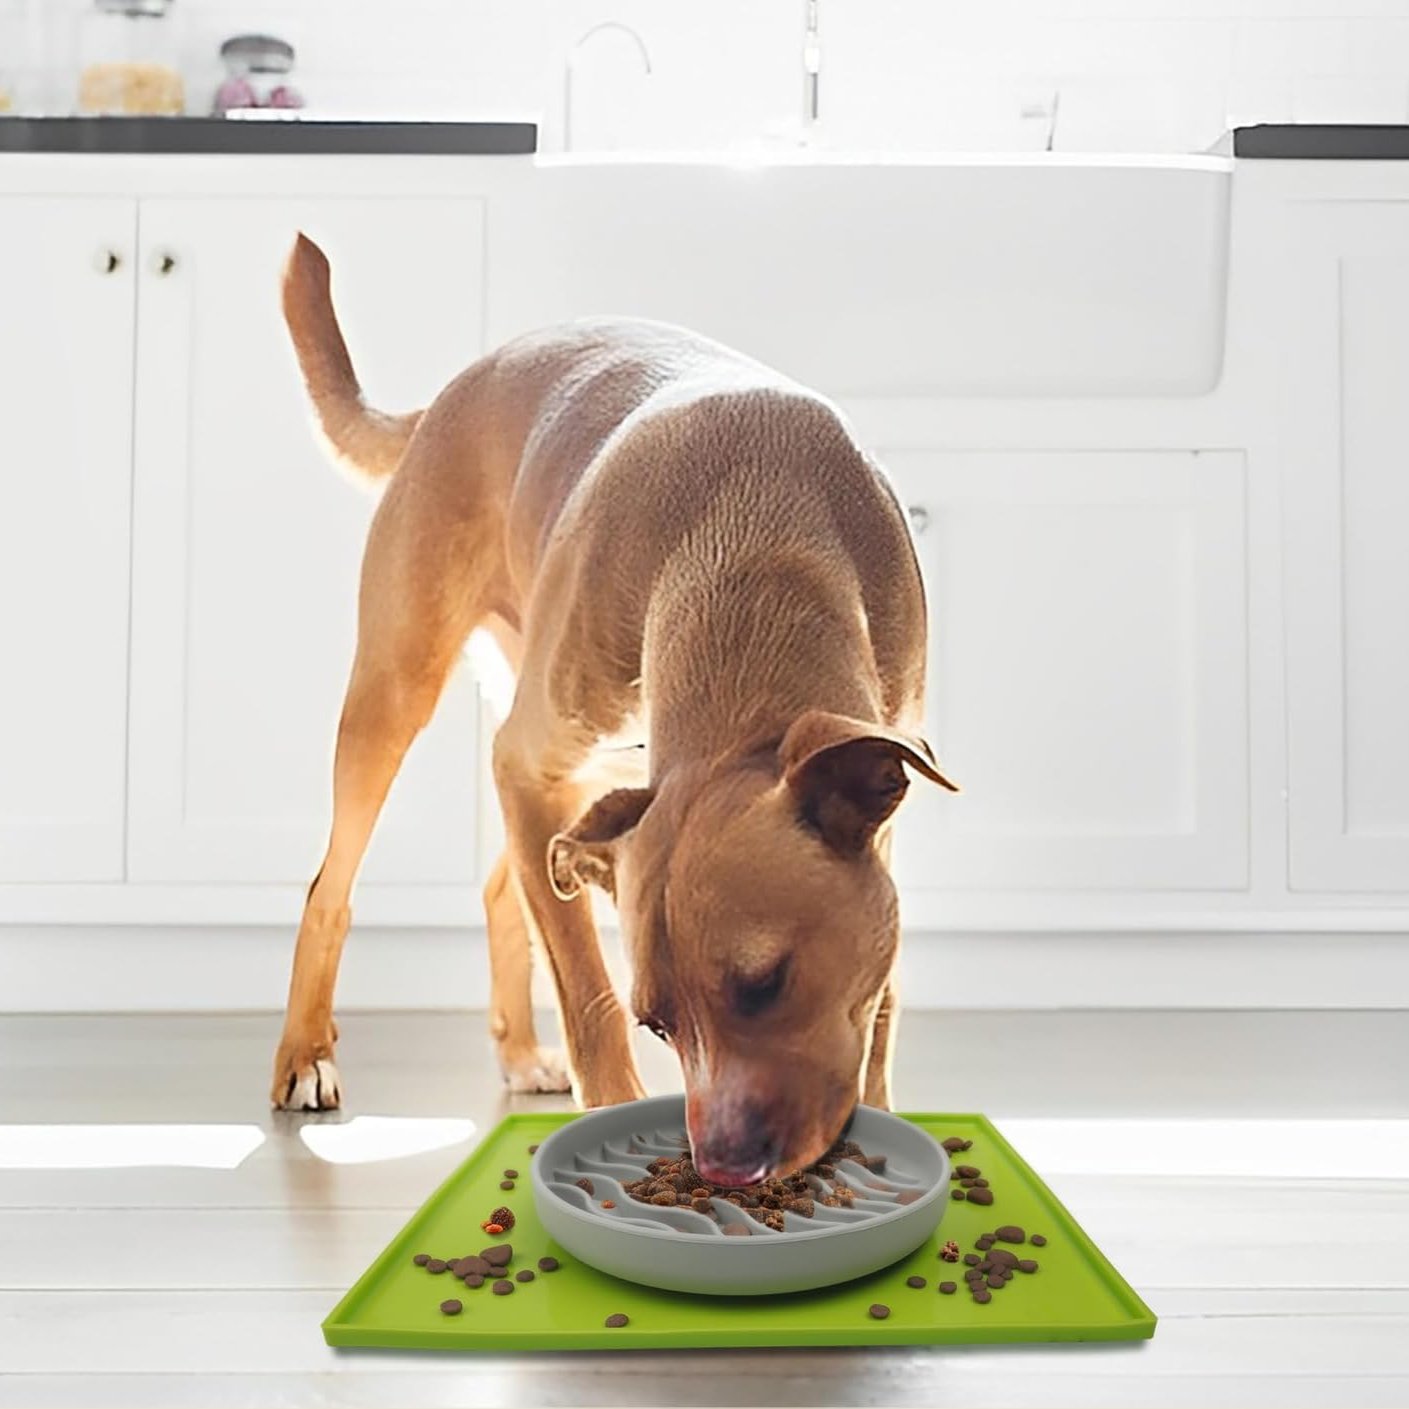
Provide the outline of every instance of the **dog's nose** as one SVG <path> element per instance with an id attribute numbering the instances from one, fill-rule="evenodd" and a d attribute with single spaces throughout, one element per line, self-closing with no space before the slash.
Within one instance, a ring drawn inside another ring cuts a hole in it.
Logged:
<path id="1" fill-rule="evenodd" d="M 769 1174 L 778 1151 L 776 1142 L 762 1110 L 751 1105 L 741 1109 L 733 1119 L 710 1122 L 693 1149 L 694 1164 L 701 1176 L 713 1184 L 729 1187 L 741 1187 L 758 1183 Z"/>

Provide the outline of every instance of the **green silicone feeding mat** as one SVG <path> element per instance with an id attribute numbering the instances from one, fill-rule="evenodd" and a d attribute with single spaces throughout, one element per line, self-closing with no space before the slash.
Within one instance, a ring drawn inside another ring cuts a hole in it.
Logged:
<path id="1" fill-rule="evenodd" d="M 1143 1339 L 1153 1336 L 1156 1318 L 1043 1183 L 985 1116 L 929 1113 L 904 1117 L 940 1141 L 955 1136 L 973 1141 L 954 1161 L 979 1166 L 995 1196 L 991 1207 L 950 1200 L 937 1233 L 911 1255 L 881 1272 L 812 1292 L 756 1297 L 696 1296 L 637 1286 L 583 1266 L 548 1239 L 535 1212 L 529 1178 L 529 1149 L 573 1116 L 517 1114 L 503 1120 L 419 1210 L 327 1317 L 322 1329 L 329 1346 L 477 1351 L 951 1344 Z M 976 1303 L 964 1287 L 965 1264 L 941 1261 L 938 1248 L 952 1238 L 964 1253 L 974 1252 L 976 1238 L 1006 1224 L 1046 1237 L 1046 1247 L 1010 1249 L 1040 1262 L 1038 1272 L 1018 1275 L 987 1304 Z M 508 1276 L 527 1267 L 538 1275 L 506 1297 L 466 1286 L 448 1272 L 434 1276 L 412 1261 L 419 1252 L 441 1259 L 459 1258 L 506 1240 L 515 1248 Z M 501 1237 L 488 1236 L 479 1226 L 502 1204 L 513 1209 L 517 1226 Z M 449 1297 L 463 1302 L 463 1314 L 447 1317 L 438 1308 Z M 507 1167 L 521 1174 L 514 1192 L 498 1187 Z M 557 1272 L 537 1272 L 538 1259 L 548 1254 L 561 1260 Z M 622 1328 L 605 1328 L 604 1319 L 620 1312 L 630 1319 Z M 959 1283 L 956 1294 L 940 1295 L 936 1286 L 945 1279 Z M 868 1314 L 873 1302 L 891 1307 L 884 1321 Z M 906 1286 L 913 1274 L 926 1279 L 922 1290 Z"/>

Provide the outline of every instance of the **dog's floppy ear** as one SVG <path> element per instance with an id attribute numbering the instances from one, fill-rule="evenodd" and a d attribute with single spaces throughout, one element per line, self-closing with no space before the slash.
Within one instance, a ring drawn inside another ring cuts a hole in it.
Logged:
<path id="1" fill-rule="evenodd" d="M 815 709 L 800 716 L 789 728 L 778 750 L 783 779 L 797 801 L 802 819 L 836 850 L 845 854 L 859 854 L 902 800 L 908 786 L 905 765 L 952 792 L 960 789 L 939 771 L 930 748 L 924 740 L 881 725 Z"/>
<path id="2" fill-rule="evenodd" d="M 615 849 L 620 838 L 638 823 L 654 796 L 650 788 L 617 789 L 599 799 L 568 831 L 556 834 L 550 841 L 548 851 L 548 870 L 553 891 L 562 901 L 575 898 L 585 884 L 595 884 L 614 896 Z"/>

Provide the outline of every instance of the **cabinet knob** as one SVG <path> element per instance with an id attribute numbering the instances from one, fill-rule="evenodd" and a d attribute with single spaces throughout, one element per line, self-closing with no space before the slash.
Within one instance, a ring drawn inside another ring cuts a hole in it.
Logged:
<path id="1" fill-rule="evenodd" d="M 110 275 L 117 271 L 121 265 L 122 261 L 118 252 L 110 248 L 102 248 L 95 251 L 92 262 L 95 271 L 103 275 Z"/>
<path id="2" fill-rule="evenodd" d="M 914 504 L 907 507 L 907 511 L 914 533 L 920 534 L 926 531 L 930 523 L 930 511 L 923 505 Z"/>
<path id="3" fill-rule="evenodd" d="M 169 276 L 176 268 L 178 262 L 175 254 L 170 251 L 163 250 L 155 253 L 152 258 L 151 265 L 153 272 L 157 275 L 163 277 Z"/>

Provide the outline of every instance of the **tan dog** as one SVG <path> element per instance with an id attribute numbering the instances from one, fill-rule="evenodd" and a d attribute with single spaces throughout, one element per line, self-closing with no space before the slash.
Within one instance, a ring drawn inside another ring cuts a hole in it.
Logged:
<path id="1" fill-rule="evenodd" d="M 906 767 L 948 788 L 926 744 L 911 732 L 921 718 L 926 644 L 924 594 L 906 518 L 887 482 L 829 403 L 743 356 L 678 328 L 638 321 L 583 322 L 516 340 L 457 376 L 425 412 L 393 418 L 366 408 L 331 305 L 326 258 L 301 235 L 285 271 L 284 312 L 324 434 L 343 461 L 388 484 L 368 536 L 361 584 L 358 646 L 337 739 L 332 837 L 304 909 L 272 1093 L 277 1106 L 338 1106 L 333 993 L 354 878 L 388 787 L 473 629 L 490 630 L 519 676 L 513 706 L 494 743 L 494 774 L 509 843 L 485 890 L 493 991 L 493 1033 L 506 1079 L 517 1090 L 566 1090 L 566 1077 L 537 1046 L 530 1001 L 530 930 L 540 936 L 556 986 L 572 1074 L 586 1106 L 641 1097 L 625 1016 L 604 966 L 583 883 L 614 894 L 634 975 L 630 1008 L 678 1051 L 687 1085 L 689 1129 L 699 1169 L 718 1183 L 744 1183 L 819 1157 L 860 1099 L 887 1106 L 899 920 L 888 868 L 888 820 L 907 789 Z M 597 798 L 586 779 L 595 754 L 634 724 L 645 730 L 649 775 Z"/>

